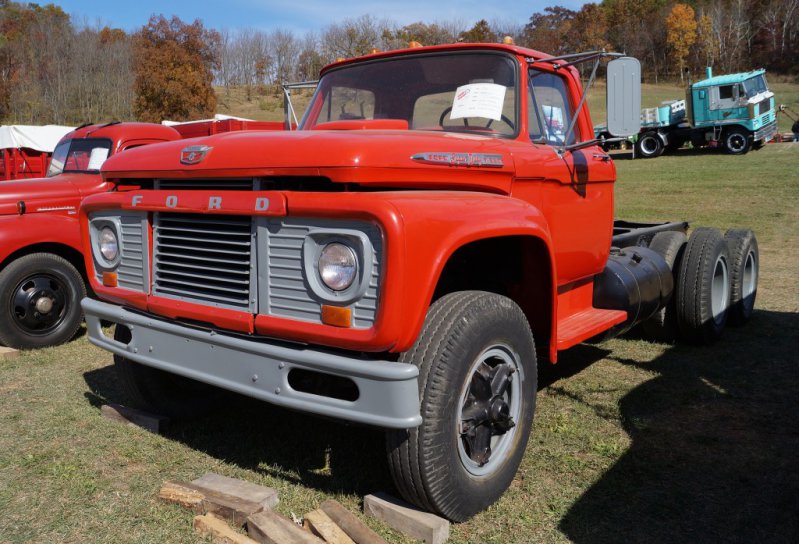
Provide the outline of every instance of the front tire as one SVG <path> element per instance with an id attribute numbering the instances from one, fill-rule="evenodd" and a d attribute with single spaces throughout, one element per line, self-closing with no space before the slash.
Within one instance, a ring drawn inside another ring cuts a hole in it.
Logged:
<path id="1" fill-rule="evenodd" d="M 444 296 L 431 306 L 422 331 L 413 348 L 402 355 L 401 360 L 419 366 L 419 386 L 423 423 L 418 428 L 387 432 L 387 450 L 391 472 L 399 492 L 409 502 L 455 521 L 464 521 L 496 501 L 510 485 L 520 464 L 531 430 L 534 411 L 537 377 L 535 349 L 532 334 L 524 314 L 514 302 L 505 297 L 481 291 L 463 291 Z"/>
<path id="2" fill-rule="evenodd" d="M 748 132 L 739 128 L 734 128 L 727 132 L 724 138 L 724 144 L 725 150 L 728 154 L 737 155 L 742 155 L 748 152 L 751 146 L 751 140 Z"/>
<path id="3" fill-rule="evenodd" d="M 48 253 L 33 253 L 19 258 L 9 264 L 0 274 L 0 343 L 11 348 L 22 349 L 34 349 L 62 344 L 75 336 L 82 322 L 81 299 L 86 296 L 86 288 L 82 276 L 72 264 L 60 256 Z"/>

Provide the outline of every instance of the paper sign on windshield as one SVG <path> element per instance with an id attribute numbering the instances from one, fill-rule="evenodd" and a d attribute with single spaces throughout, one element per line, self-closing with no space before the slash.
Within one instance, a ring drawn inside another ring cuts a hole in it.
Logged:
<path id="1" fill-rule="evenodd" d="M 455 93 L 450 118 L 453 119 L 479 117 L 496 120 L 500 120 L 502 113 L 506 89 L 503 85 L 491 83 L 474 83 L 458 87 Z"/>
<path id="2" fill-rule="evenodd" d="M 87 170 L 99 170 L 107 158 L 110 151 L 106 148 L 97 147 L 92 149 Z"/>

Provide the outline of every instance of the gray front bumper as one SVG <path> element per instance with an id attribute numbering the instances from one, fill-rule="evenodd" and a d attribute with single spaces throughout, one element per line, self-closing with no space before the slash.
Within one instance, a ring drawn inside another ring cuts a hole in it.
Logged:
<path id="1" fill-rule="evenodd" d="M 769 124 L 754 132 L 753 136 L 753 140 L 757 142 L 760 141 L 767 142 L 773 138 L 777 132 L 778 128 L 777 122 L 773 120 L 773 122 Z"/>
<path id="2" fill-rule="evenodd" d="M 401 429 L 415 427 L 421 423 L 417 382 L 418 368 L 409 364 L 386 361 L 363 360 L 311 348 L 286 346 L 246 339 L 188 327 L 129 311 L 118 306 L 84 297 L 82 304 L 91 343 L 138 363 L 158 368 L 278 405 L 298 410 L 380 427 Z M 297 368 L 350 378 L 357 385 L 360 396 L 353 402 L 297 391 L 291 388 L 288 381 L 289 370 Z M 131 329 L 132 341 L 127 345 L 105 335 L 101 326 L 101 320 L 124 324 Z"/>

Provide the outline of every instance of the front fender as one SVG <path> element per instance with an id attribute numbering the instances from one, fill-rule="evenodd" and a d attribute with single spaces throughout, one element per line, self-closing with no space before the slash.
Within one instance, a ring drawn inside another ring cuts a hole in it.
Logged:
<path id="1" fill-rule="evenodd" d="M 530 236 L 542 241 L 549 256 L 547 266 L 551 278 L 557 278 L 549 226 L 546 219 L 540 210 L 526 202 L 512 197 L 481 193 L 449 192 L 409 192 L 397 194 L 390 199 L 402 219 L 404 251 L 403 273 L 402 316 L 405 323 L 392 351 L 401 352 L 411 348 L 421 329 L 439 279 L 448 260 L 460 248 L 475 241 L 508 236 Z M 556 281 L 551 281 L 551 300 L 556 302 Z M 553 302 L 551 318 L 555 324 L 555 306 Z"/>
<path id="2" fill-rule="evenodd" d="M 0 215 L 0 263 L 4 262 L 11 255 L 24 248 L 38 244 L 56 244 L 70 247 L 78 252 L 82 250 L 80 235 L 80 228 L 77 216 L 60 215 L 51 213 L 32 213 L 20 215 Z"/>

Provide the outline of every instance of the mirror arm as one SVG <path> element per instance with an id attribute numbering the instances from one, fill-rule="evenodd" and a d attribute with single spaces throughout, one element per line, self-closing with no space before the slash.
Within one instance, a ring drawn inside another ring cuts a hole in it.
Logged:
<path id="1" fill-rule="evenodd" d="M 598 144 L 612 143 L 625 141 L 628 139 L 624 137 L 619 137 L 607 138 L 601 137 L 603 138 L 595 138 L 591 140 L 580 142 L 567 146 L 563 147 L 563 152 L 568 151 L 574 151 L 588 147 Z"/>
<path id="2" fill-rule="evenodd" d="M 310 81 L 292 83 L 285 83 L 281 84 L 284 96 L 284 121 L 285 129 L 289 131 L 293 130 L 292 126 L 300 126 L 297 118 L 296 113 L 291 100 L 291 89 L 315 88 L 318 84 L 318 80 L 312 80 Z M 294 122 L 294 125 L 292 125 L 292 118 Z"/>
<path id="3" fill-rule="evenodd" d="M 568 148 L 567 144 L 573 132 L 574 127 L 578 119 L 587 97 L 587 94 L 593 84 L 602 56 L 602 52 L 595 57 L 594 65 L 588 82 L 584 89 L 578 106 L 571 120 L 566 133 L 564 136 L 563 145 L 560 151 L 561 155 Z"/>

